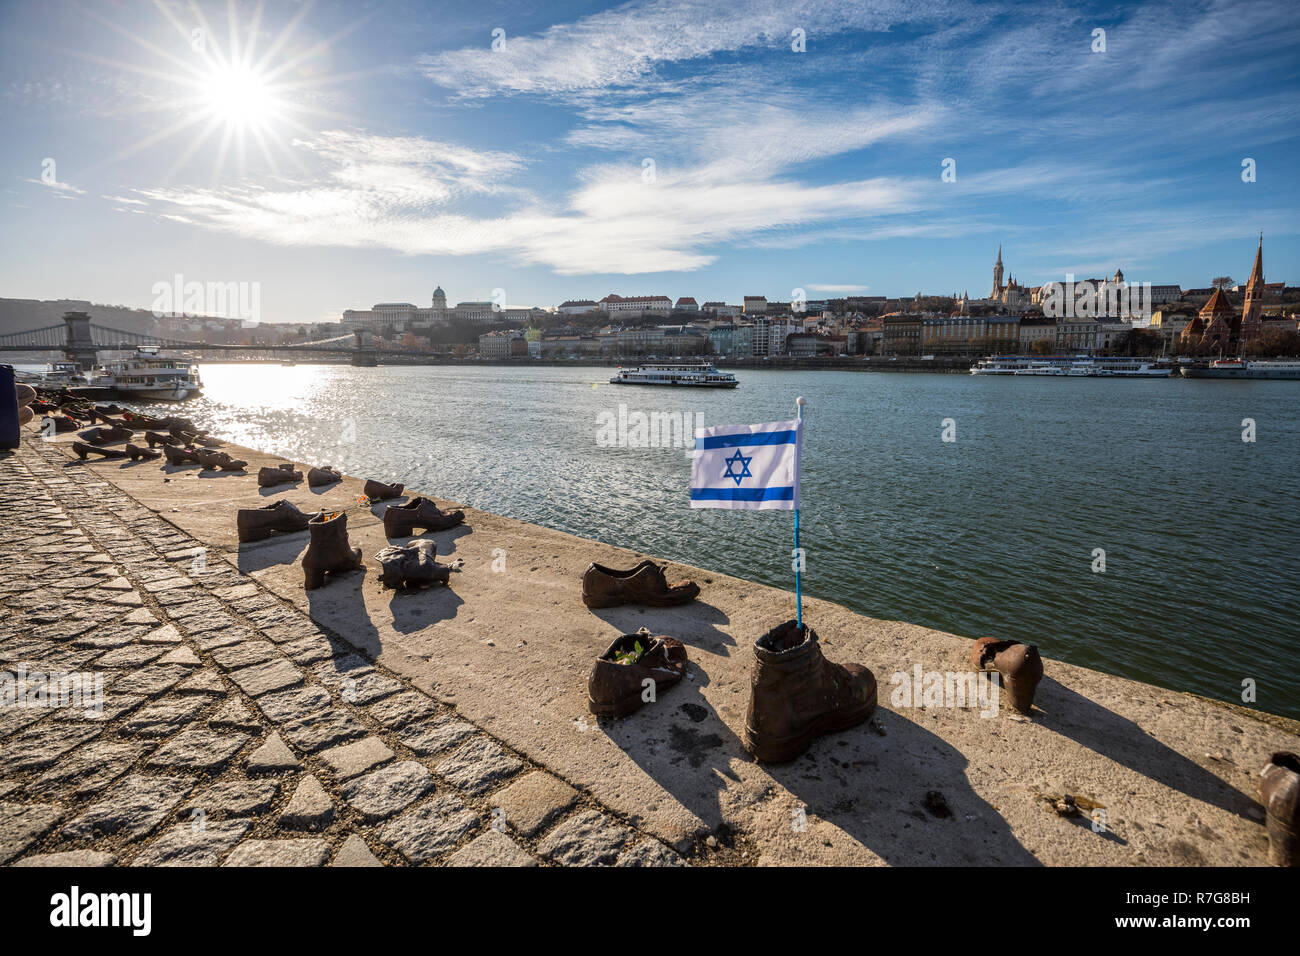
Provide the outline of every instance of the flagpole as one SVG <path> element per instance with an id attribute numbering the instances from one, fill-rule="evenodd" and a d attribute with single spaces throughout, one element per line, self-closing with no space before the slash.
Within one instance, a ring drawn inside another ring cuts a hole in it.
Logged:
<path id="1" fill-rule="evenodd" d="M 802 563 L 802 554 L 800 550 L 800 512 L 797 506 L 794 510 L 794 545 L 796 554 L 795 569 L 797 628 L 802 631 L 801 569 Z M 800 396 L 796 398 L 797 417 L 801 422 L 802 416 L 802 410 L 806 400 Z"/>

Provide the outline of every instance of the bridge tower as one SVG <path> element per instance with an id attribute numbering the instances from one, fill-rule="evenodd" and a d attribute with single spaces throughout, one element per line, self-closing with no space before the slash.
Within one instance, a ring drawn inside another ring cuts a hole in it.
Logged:
<path id="1" fill-rule="evenodd" d="M 371 333 L 369 329 L 355 329 L 354 333 L 355 339 L 355 350 L 351 357 L 351 365 L 358 367 L 377 367 L 377 358 L 371 350 Z"/>
<path id="2" fill-rule="evenodd" d="M 87 369 L 91 368 L 97 363 L 97 354 L 90 328 L 90 317 L 86 312 L 70 311 L 63 314 L 67 335 L 66 342 L 63 351 L 67 359 L 78 363 Z"/>

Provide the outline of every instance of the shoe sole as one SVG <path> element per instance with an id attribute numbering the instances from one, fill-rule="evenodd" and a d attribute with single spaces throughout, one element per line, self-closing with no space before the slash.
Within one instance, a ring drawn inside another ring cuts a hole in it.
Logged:
<path id="1" fill-rule="evenodd" d="M 872 717 L 877 705 L 874 700 L 867 705 L 846 715 L 829 715 L 799 734 L 775 740 L 759 738 L 755 731 L 746 724 L 743 742 L 746 748 L 757 760 L 767 763 L 789 763 L 804 753 L 818 737 L 843 731 L 859 724 Z"/>

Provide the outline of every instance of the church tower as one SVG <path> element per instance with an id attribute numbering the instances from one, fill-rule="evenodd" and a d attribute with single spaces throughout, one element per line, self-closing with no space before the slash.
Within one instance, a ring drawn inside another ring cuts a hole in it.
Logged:
<path id="1" fill-rule="evenodd" d="M 991 298 L 995 299 L 1000 299 L 1002 290 L 1003 266 L 1001 255 L 1001 247 L 999 244 L 998 254 L 993 273 L 993 289 Z"/>
<path id="2" fill-rule="evenodd" d="M 1244 344 L 1257 338 L 1263 333 L 1262 310 L 1262 301 L 1265 290 L 1265 286 L 1262 265 L 1262 231 L 1257 252 L 1250 277 L 1246 285 L 1246 289 L 1243 313 L 1237 331 L 1238 344 Z"/>

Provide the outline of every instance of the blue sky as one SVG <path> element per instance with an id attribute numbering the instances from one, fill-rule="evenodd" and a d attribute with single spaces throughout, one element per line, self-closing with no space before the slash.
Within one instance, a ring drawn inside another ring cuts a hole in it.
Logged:
<path id="1" fill-rule="evenodd" d="M 221 3 L 44 0 L 0 5 L 1 295 L 149 306 L 158 281 L 259 282 L 264 321 L 323 321 L 382 300 L 426 303 L 438 282 L 452 301 L 485 299 L 501 288 L 509 305 L 547 305 L 614 292 L 736 301 L 748 293 L 786 300 L 799 287 L 811 298 L 844 294 L 987 293 L 998 244 L 1009 274 L 1026 284 L 1124 271 L 1130 280 L 1202 286 L 1223 273 L 1245 282 L 1262 228 L 1267 279 L 1300 284 L 1300 5 L 1279 3 L 938 3 L 910 0 L 576 3 L 269 2 Z M 1255 160 L 1256 182 L 1241 181 L 1245 158 Z M 944 159 L 955 160 L 956 181 L 942 182 Z"/>

